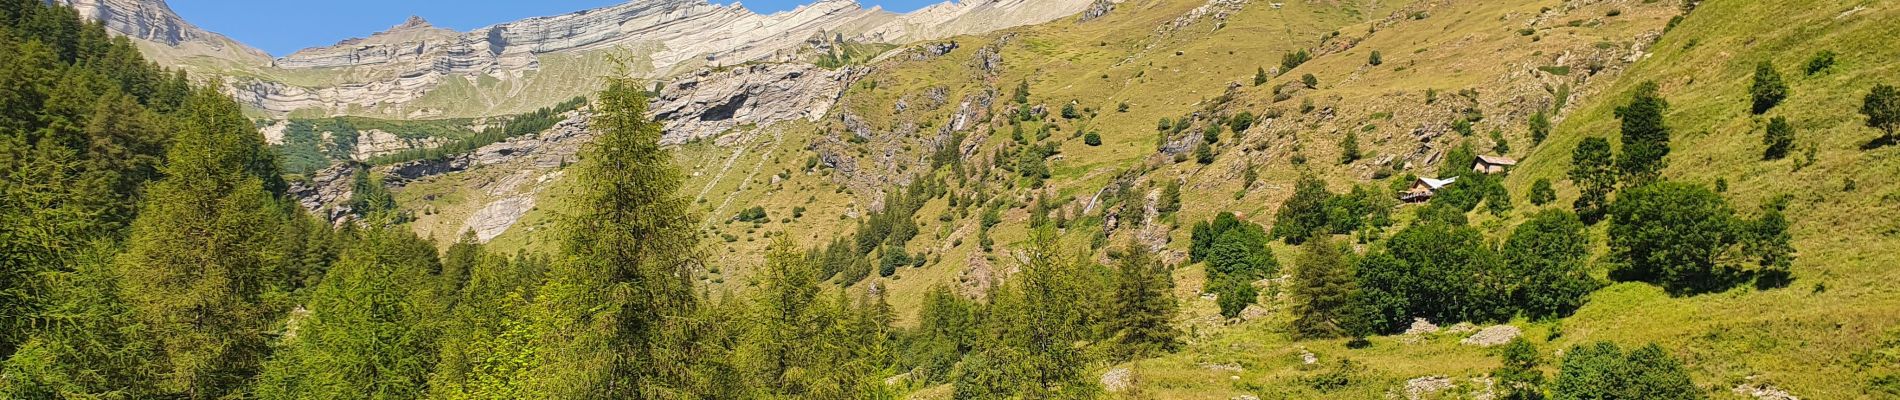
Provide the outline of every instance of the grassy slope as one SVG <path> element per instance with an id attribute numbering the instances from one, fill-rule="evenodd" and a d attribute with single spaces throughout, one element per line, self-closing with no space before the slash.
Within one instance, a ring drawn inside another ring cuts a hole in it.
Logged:
<path id="1" fill-rule="evenodd" d="M 1264 222 L 1302 172 L 1326 176 L 1336 190 L 1369 179 L 1381 154 L 1409 154 L 1418 143 L 1409 133 L 1422 126 L 1442 130 L 1468 102 L 1486 112 L 1473 145 L 1490 148 L 1485 132 L 1501 130 L 1525 163 L 1507 183 L 1519 198 L 1518 213 L 1504 218 L 1474 216 L 1474 222 L 1500 236 L 1533 208 L 1521 200 L 1532 180 L 1552 177 L 1567 205 L 1575 193 L 1562 178 L 1570 147 L 1587 135 L 1613 135 L 1615 123 L 1609 112 L 1641 80 L 1663 81 L 1678 139 L 1669 176 L 1705 184 L 1724 177 L 1739 208 L 1747 210 L 1773 196 L 1794 193 L 1794 232 L 1801 254 L 1794 288 L 1674 299 L 1647 285 L 1621 283 L 1596 294 L 1590 307 L 1559 323 L 1519 323 L 1539 343 L 1560 330 L 1547 352 L 1585 341 L 1660 342 L 1687 360 L 1699 383 L 1719 393 L 1753 375 L 1807 398 L 1867 398 L 1861 387 L 1881 370 L 1862 371 L 1846 360 L 1893 330 L 1900 302 L 1893 286 L 1896 242 L 1896 147 L 1863 152 L 1858 146 L 1873 137 L 1852 112 L 1872 81 L 1897 81 L 1893 47 L 1873 45 L 1894 34 L 1895 6 L 1862 1 L 1810 1 L 1780 7 L 1733 1 L 1712 1 L 1650 49 L 1647 42 L 1677 10 L 1668 2 L 1487 1 L 1423 5 L 1387 2 L 1251 4 L 1218 28 L 1208 18 L 1174 31 L 1158 29 L 1203 3 L 1192 1 L 1130 0 L 1104 19 L 1082 25 L 1067 19 L 1004 33 L 958 39 L 961 48 L 939 59 L 887 61 L 846 95 L 830 119 L 765 128 L 743 147 L 687 145 L 678 154 L 689 171 L 688 195 L 699 201 L 716 267 L 705 279 L 738 289 L 770 234 L 789 231 L 795 241 L 811 247 L 851 231 L 876 190 L 851 185 L 834 169 L 804 170 L 809 145 L 848 135 L 834 117 L 847 110 L 885 133 L 916 122 L 926 134 L 882 136 L 866 143 L 841 145 L 866 170 L 905 175 L 926 155 L 925 141 L 967 95 L 994 89 L 1000 113 L 1017 81 L 1031 82 L 1031 102 L 1055 110 L 1071 99 L 1101 112 L 1095 119 L 1058 122 L 1062 139 L 1082 128 L 1101 131 L 1106 143 L 1096 148 L 1065 140 L 1049 192 L 1085 199 L 1121 170 L 1144 167 L 1154 161 L 1155 121 L 1202 111 L 1233 82 L 1243 85 L 1219 112 L 1282 110 L 1288 117 L 1248 132 L 1241 146 L 1228 146 L 1214 165 L 1158 162 L 1144 181 L 1187 178 L 1187 207 L 1175 220 L 1189 222 L 1230 210 Z M 1198 296 L 1200 268 L 1191 266 L 1177 272 L 1186 325 L 1197 339 L 1182 353 L 1132 364 L 1146 393 L 1157 397 L 1224 399 L 1247 391 L 1269 397 L 1369 398 L 1382 396 L 1412 377 L 1445 374 L 1465 384 L 1496 365 L 1489 352 L 1456 344 L 1456 335 L 1403 345 L 1397 338 L 1375 338 L 1370 349 L 1348 350 L 1338 341 L 1293 342 L 1286 338 L 1284 304 L 1269 301 L 1267 317 L 1231 326 L 1212 318 L 1214 306 Z M 917 291 L 960 279 L 969 265 L 989 261 L 1006 270 L 1008 257 L 975 249 L 974 215 L 941 222 L 946 202 L 939 198 L 917 213 L 921 234 L 910 250 L 936 259 L 923 269 L 905 269 L 887 282 L 897 309 L 914 312 Z M 1793 172 L 1792 161 L 1760 162 L 1760 120 L 1745 116 L 1746 77 L 1762 59 L 1772 59 L 1787 74 L 1795 95 L 1772 114 L 1789 116 L 1800 130 L 1800 143 L 1818 145 L 1818 164 Z M 1298 381 L 1320 372 L 1299 363 L 1300 348 L 1315 352 L 1325 364 L 1346 357 L 1369 365 L 1363 379 L 1340 391 L 1320 394 Z M 1361 42 L 1346 51 L 1326 54 L 1264 86 L 1248 86 L 1256 68 L 1274 66 L 1287 50 L 1331 46 L 1319 38 L 1332 30 Z M 1556 133 L 1542 146 L 1531 146 L 1524 127 L 1530 112 L 1554 103 L 1555 87 L 1572 87 Z M 948 106 L 893 114 L 893 104 L 931 87 L 947 89 Z M 988 78 L 975 65 L 977 50 L 1008 34 L 1002 74 Z M 1841 65 L 1827 75 L 1804 77 L 1795 68 L 1821 47 L 1841 52 Z M 1335 166 L 1338 137 L 1357 129 L 1369 161 Z M 545 249 L 546 232 L 519 228 L 496 240 L 503 249 Z M 1271 88 L 1309 72 L 1320 78 L 1321 87 L 1275 103 Z M 1021 239 L 1026 213 L 1012 209 L 994 235 L 1001 250 Z M 766 208 L 774 221 L 757 226 L 721 222 L 752 204 Z M 1010 137 L 998 117 L 976 135 L 993 130 L 973 164 L 986 164 L 989 150 Z M 518 228 L 544 225 L 561 190 L 547 190 L 541 204 Z M 1261 184 L 1241 189 L 1239 173 L 1249 162 L 1261 169 Z M 1331 119 L 1297 112 L 1303 98 L 1334 109 Z M 1591 57 L 1610 61 L 1596 76 L 1581 71 Z M 1381 50 L 1385 64 L 1369 68 L 1364 61 L 1372 50 Z M 1564 76 L 1536 70 L 1554 65 L 1577 67 Z M 1480 93 L 1469 102 L 1451 95 L 1467 87 Z M 809 208 L 802 219 L 781 222 L 798 206 Z M 1238 364 L 1244 373 L 1206 368 L 1212 364 Z M 1872 7 L 1842 19 L 1834 18 L 1857 5 Z M 1186 230 L 1175 230 L 1175 250 L 1184 247 Z M 1631 66 L 1619 60 L 1636 53 L 1649 55 Z M 1436 89 L 1441 101 L 1426 106 L 1427 89 Z M 992 188 L 1022 198 L 1030 190 Z M 1291 261 L 1291 249 L 1275 247 L 1282 260 Z M 1119 102 L 1130 103 L 1129 113 L 1114 112 Z M 1312 161 L 1302 165 L 1290 161 L 1296 153 Z M 1412 171 L 1429 176 L 1433 167 L 1421 165 Z M 1842 192 L 1851 176 L 1858 190 Z M 774 173 L 789 177 L 773 186 Z"/>

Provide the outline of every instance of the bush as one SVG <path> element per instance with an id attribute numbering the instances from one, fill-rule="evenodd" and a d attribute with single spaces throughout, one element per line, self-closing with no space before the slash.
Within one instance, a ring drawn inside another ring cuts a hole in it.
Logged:
<path id="1" fill-rule="evenodd" d="M 1368 64 L 1372 66 L 1379 66 L 1383 64 L 1381 52 L 1375 50 L 1371 52 L 1371 53 L 1368 59 Z"/>
<path id="2" fill-rule="evenodd" d="M 1774 117 L 1770 122 L 1763 137 L 1764 144 L 1766 148 L 1764 152 L 1764 160 L 1778 160 L 1786 157 L 1793 144 L 1795 134 L 1791 126 L 1784 117 Z"/>
<path id="3" fill-rule="evenodd" d="M 1536 206 L 1544 206 L 1556 200 L 1556 194 L 1552 186 L 1552 182 L 1547 178 L 1541 178 L 1534 182 L 1529 193 L 1529 201 Z"/>
<path id="4" fill-rule="evenodd" d="M 1281 73 L 1287 73 L 1308 61 L 1312 58 L 1310 54 L 1306 50 L 1302 49 L 1295 52 L 1283 55 Z"/>
<path id="5" fill-rule="evenodd" d="M 1805 70 L 1806 74 L 1812 76 L 1830 69 L 1836 63 L 1836 54 L 1830 50 L 1822 50 L 1811 58 L 1808 62 Z"/>
<path id="6" fill-rule="evenodd" d="M 1264 69 L 1265 68 L 1258 68 L 1256 74 L 1253 79 L 1253 86 L 1259 86 L 1265 84 L 1270 78 Z"/>
<path id="7" fill-rule="evenodd" d="M 1362 158 L 1360 151 L 1356 132 L 1349 131 L 1340 144 L 1342 151 L 1340 164 L 1350 164 Z"/>
<path id="8" fill-rule="evenodd" d="M 1875 85 L 1866 98 L 1865 97 L 1861 112 L 1867 119 L 1867 126 L 1878 129 L 1884 132 L 1883 140 L 1890 141 L 1894 138 L 1896 130 L 1900 130 L 1900 91 L 1893 86 L 1883 84 Z"/>
<path id="9" fill-rule="evenodd" d="M 1564 355 L 1561 368 L 1553 390 L 1554 397 L 1561 399 L 1639 399 L 1662 400 L 1698 400 L 1704 397 L 1677 360 L 1667 354 L 1658 346 L 1651 344 L 1626 354 L 1615 344 L 1608 342 L 1598 342 L 1593 345 L 1574 347 Z"/>
<path id="10" fill-rule="evenodd" d="M 1611 207 L 1610 260 L 1614 267 L 1611 274 L 1613 279 L 1656 283 L 1673 295 L 1689 295 L 1722 291 L 1753 278 L 1767 278 L 1762 284 L 1785 283 L 1787 267 L 1793 259 L 1785 218 L 1779 211 L 1779 204 L 1770 204 L 1758 219 L 1746 220 L 1736 217 L 1727 201 L 1711 190 L 1697 185 L 1671 182 L 1660 182 L 1624 191 Z M 1740 263 L 1753 259 L 1759 266 L 1751 271 Z"/>
<path id="11" fill-rule="evenodd" d="M 1089 146 L 1100 146 L 1102 142 L 1101 136 L 1096 132 L 1090 132 L 1084 135 L 1084 143 Z"/>
<path id="12" fill-rule="evenodd" d="M 1499 398 L 1505 400 L 1540 400 L 1544 398 L 1544 385 L 1546 378 L 1541 369 L 1543 361 L 1536 346 L 1525 339 L 1521 337 L 1513 340 L 1504 347 L 1501 353 L 1502 365 L 1493 371 L 1492 375 L 1496 380 Z"/>
<path id="13" fill-rule="evenodd" d="M 1236 137 L 1241 136 L 1244 132 L 1253 126 L 1257 119 L 1251 112 L 1243 111 L 1232 117 L 1229 121 L 1230 128 L 1235 132 Z"/>
<path id="14" fill-rule="evenodd" d="M 1317 78 L 1309 73 L 1302 76 L 1301 81 L 1308 89 L 1317 88 L 1319 82 Z"/>
<path id="15" fill-rule="evenodd" d="M 1754 78 L 1754 83 L 1751 88 L 1751 94 L 1753 101 L 1753 113 L 1758 115 L 1766 112 L 1776 106 L 1787 97 L 1789 90 L 1779 73 L 1770 62 L 1764 61 L 1758 65 Z"/>
<path id="16" fill-rule="evenodd" d="M 1585 303 L 1587 295 L 1601 286 L 1591 275 L 1588 262 L 1591 246 L 1586 232 L 1587 228 L 1573 213 L 1561 210 L 1547 210 L 1537 214 L 1529 221 L 1518 226 L 1505 243 L 1502 250 L 1514 282 L 1519 282 L 1512 290 L 1512 297 L 1527 317 L 1535 319 L 1563 317 L 1569 315 Z"/>

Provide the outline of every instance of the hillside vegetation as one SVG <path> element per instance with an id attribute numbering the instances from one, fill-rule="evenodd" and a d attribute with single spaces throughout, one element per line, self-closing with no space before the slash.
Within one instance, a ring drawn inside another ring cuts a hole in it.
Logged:
<path id="1" fill-rule="evenodd" d="M 737 128 L 716 138 L 662 148 L 644 82 L 599 76 L 600 93 L 513 118 L 519 128 L 473 120 L 392 121 L 350 117 L 292 121 L 275 152 L 229 99 L 134 57 L 131 45 L 59 8 L 22 0 L 0 3 L 0 54 L 5 162 L 0 187 L 0 396 L 15 398 L 1167 398 L 1494 398 L 1521 399 L 1890 398 L 1900 396 L 1900 259 L 1900 139 L 1900 85 L 1899 6 L 1870 0 L 1720 1 L 1368 1 L 1125 0 L 1105 14 L 897 48 L 851 47 L 817 61 L 850 70 L 848 88 L 823 118 Z M 388 189 L 360 174 L 343 224 L 298 213 L 283 177 L 352 155 L 336 138 L 369 128 L 453 140 L 435 149 L 383 154 L 375 163 L 438 157 L 536 130 L 577 108 L 594 136 L 575 164 L 477 166 Z M 504 200 L 527 209 L 492 241 L 469 232 L 469 221 Z M 1415 204 L 1397 200 L 1422 177 L 1452 181 Z M 1497 174 L 1472 169 L 1484 155 L 1520 161 Z M 528 96 L 522 107 L 542 107 L 564 97 Z"/>

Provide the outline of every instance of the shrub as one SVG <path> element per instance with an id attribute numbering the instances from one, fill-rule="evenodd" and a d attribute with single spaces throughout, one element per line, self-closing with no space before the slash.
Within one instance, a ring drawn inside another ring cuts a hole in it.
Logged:
<path id="1" fill-rule="evenodd" d="M 1560 371 L 1553 388 L 1554 396 L 1559 399 L 1640 399 L 1663 400 L 1698 400 L 1704 397 L 1677 360 L 1667 354 L 1658 346 L 1651 344 L 1626 354 L 1615 344 L 1608 342 L 1598 342 L 1592 345 L 1581 345 L 1574 347 L 1564 355 Z"/>
<path id="2" fill-rule="evenodd" d="M 1763 137 L 1765 147 L 1764 160 L 1778 160 L 1786 157 L 1793 144 L 1795 134 L 1791 126 L 1784 117 L 1774 117 L 1770 122 Z"/>
<path id="3" fill-rule="evenodd" d="M 1302 76 L 1301 81 L 1307 88 L 1317 88 L 1319 82 L 1317 78 L 1309 73 Z"/>
<path id="4" fill-rule="evenodd" d="M 1867 117 L 1867 126 L 1884 131 L 1883 139 L 1889 141 L 1894 138 L 1896 130 L 1900 130 L 1900 91 L 1893 86 L 1880 84 L 1873 87 L 1864 101 L 1861 113 Z"/>
<path id="5" fill-rule="evenodd" d="M 1502 365 L 1493 371 L 1492 375 L 1496 380 L 1499 398 L 1506 400 L 1540 400 L 1544 398 L 1543 386 L 1546 378 L 1541 369 L 1543 360 L 1536 346 L 1524 338 L 1521 337 L 1513 340 L 1504 347 L 1501 353 Z"/>
<path id="6" fill-rule="evenodd" d="M 1379 66 L 1383 64 L 1381 52 L 1375 50 L 1371 52 L 1371 53 L 1368 59 L 1368 64 L 1372 66 Z"/>
<path id="7" fill-rule="evenodd" d="M 1540 110 L 1531 117 L 1529 124 L 1534 146 L 1540 144 L 1547 139 L 1551 129 L 1551 123 L 1546 111 Z"/>
<path id="8" fill-rule="evenodd" d="M 1349 131 L 1340 144 L 1342 151 L 1340 164 L 1350 164 L 1362 158 L 1358 143 L 1357 133 Z"/>
<path id="9" fill-rule="evenodd" d="M 1529 201 L 1536 206 L 1544 206 L 1556 200 L 1556 194 L 1552 186 L 1552 182 L 1547 178 L 1541 178 L 1534 182 L 1529 193 Z"/>
<path id="10" fill-rule="evenodd" d="M 1311 55 L 1306 50 L 1302 49 L 1295 52 L 1284 54 L 1281 65 L 1281 73 L 1286 73 L 1303 64 L 1311 59 Z"/>
<path id="11" fill-rule="evenodd" d="M 1085 144 L 1089 146 L 1100 146 L 1102 142 L 1101 136 L 1096 132 L 1090 132 L 1085 134 L 1083 139 Z"/>
<path id="12" fill-rule="evenodd" d="M 1245 131 L 1251 128 L 1257 120 L 1256 116 L 1247 111 L 1242 111 L 1230 119 L 1229 123 L 1230 127 L 1235 133 L 1237 137 Z"/>
<path id="13" fill-rule="evenodd" d="M 1270 79 L 1264 68 L 1258 68 L 1256 74 L 1253 79 L 1253 86 L 1259 86 L 1265 84 Z"/>
<path id="14" fill-rule="evenodd" d="M 1779 73 L 1770 62 L 1764 61 L 1758 65 L 1751 91 L 1753 102 L 1753 114 L 1763 114 L 1777 105 L 1787 97 L 1789 90 Z"/>
<path id="15" fill-rule="evenodd" d="M 1836 63 L 1836 53 L 1830 50 L 1822 50 L 1813 56 L 1808 62 L 1805 69 L 1806 74 L 1812 76 L 1830 69 Z"/>

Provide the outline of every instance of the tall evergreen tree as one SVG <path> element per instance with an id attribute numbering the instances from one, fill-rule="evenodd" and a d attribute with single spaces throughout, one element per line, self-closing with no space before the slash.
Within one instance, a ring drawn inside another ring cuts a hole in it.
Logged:
<path id="1" fill-rule="evenodd" d="M 544 361 L 533 374 L 544 396 L 566 398 L 619 398 L 642 399 L 674 397 L 689 386 L 691 351 L 687 348 L 696 302 L 688 270 L 694 267 L 695 228 L 687 211 L 689 203 L 676 193 L 683 182 L 668 153 L 659 146 L 660 125 L 646 117 L 647 100 L 641 86 L 628 79 L 614 79 L 599 96 L 591 124 L 599 136 L 585 151 L 575 179 L 590 183 L 578 193 L 573 209 L 582 211 L 561 220 L 568 235 L 562 246 L 565 257 L 559 260 L 537 300 L 544 309 L 540 356 Z"/>
<path id="2" fill-rule="evenodd" d="M 273 195 L 270 189 L 283 187 L 270 153 L 252 124 L 241 115 L 236 104 L 211 88 L 195 92 L 184 107 L 185 117 L 167 157 L 163 178 L 149 188 L 138 218 L 133 224 L 127 251 L 120 259 L 121 290 L 130 307 L 163 349 L 162 389 L 193 399 L 219 398 L 240 390 L 264 357 L 269 308 L 261 299 L 270 270 L 285 265 L 285 255 L 274 240 L 289 212 Z"/>
<path id="3" fill-rule="evenodd" d="M 441 269 L 433 244 L 398 228 L 371 228 L 343 254 L 314 292 L 306 312 L 292 313 L 290 330 L 286 331 L 282 346 L 270 359 L 256 385 L 256 396 L 265 399 L 417 398 L 425 394 L 431 369 L 437 365 L 435 350 L 445 308 L 434 271 Z"/>
<path id="4" fill-rule="evenodd" d="M 822 309 L 814 309 L 819 292 L 815 278 L 816 270 L 808 265 L 788 238 L 781 236 L 768 248 L 760 280 L 760 294 L 756 303 L 757 313 L 748 346 L 752 356 L 758 386 L 784 396 L 807 396 L 808 385 L 800 379 L 799 372 L 816 369 L 816 356 L 807 342 L 821 336 L 826 323 L 818 313 Z"/>
<path id="5" fill-rule="evenodd" d="M 1316 239 L 1303 246 L 1303 251 L 1295 266 L 1292 291 L 1295 301 L 1293 308 L 1293 330 L 1303 337 L 1314 338 L 1330 338 L 1346 333 L 1343 321 L 1345 310 L 1356 289 L 1347 255 L 1338 245 L 1327 239 Z"/>
<path id="6" fill-rule="evenodd" d="M 1126 247 L 1119 261 L 1113 310 L 1109 314 L 1109 329 L 1118 346 L 1118 353 L 1128 358 L 1136 358 L 1177 350 L 1180 345 L 1181 332 L 1171 324 L 1179 308 L 1173 294 L 1174 283 L 1168 267 L 1146 246 L 1132 241 Z"/>

